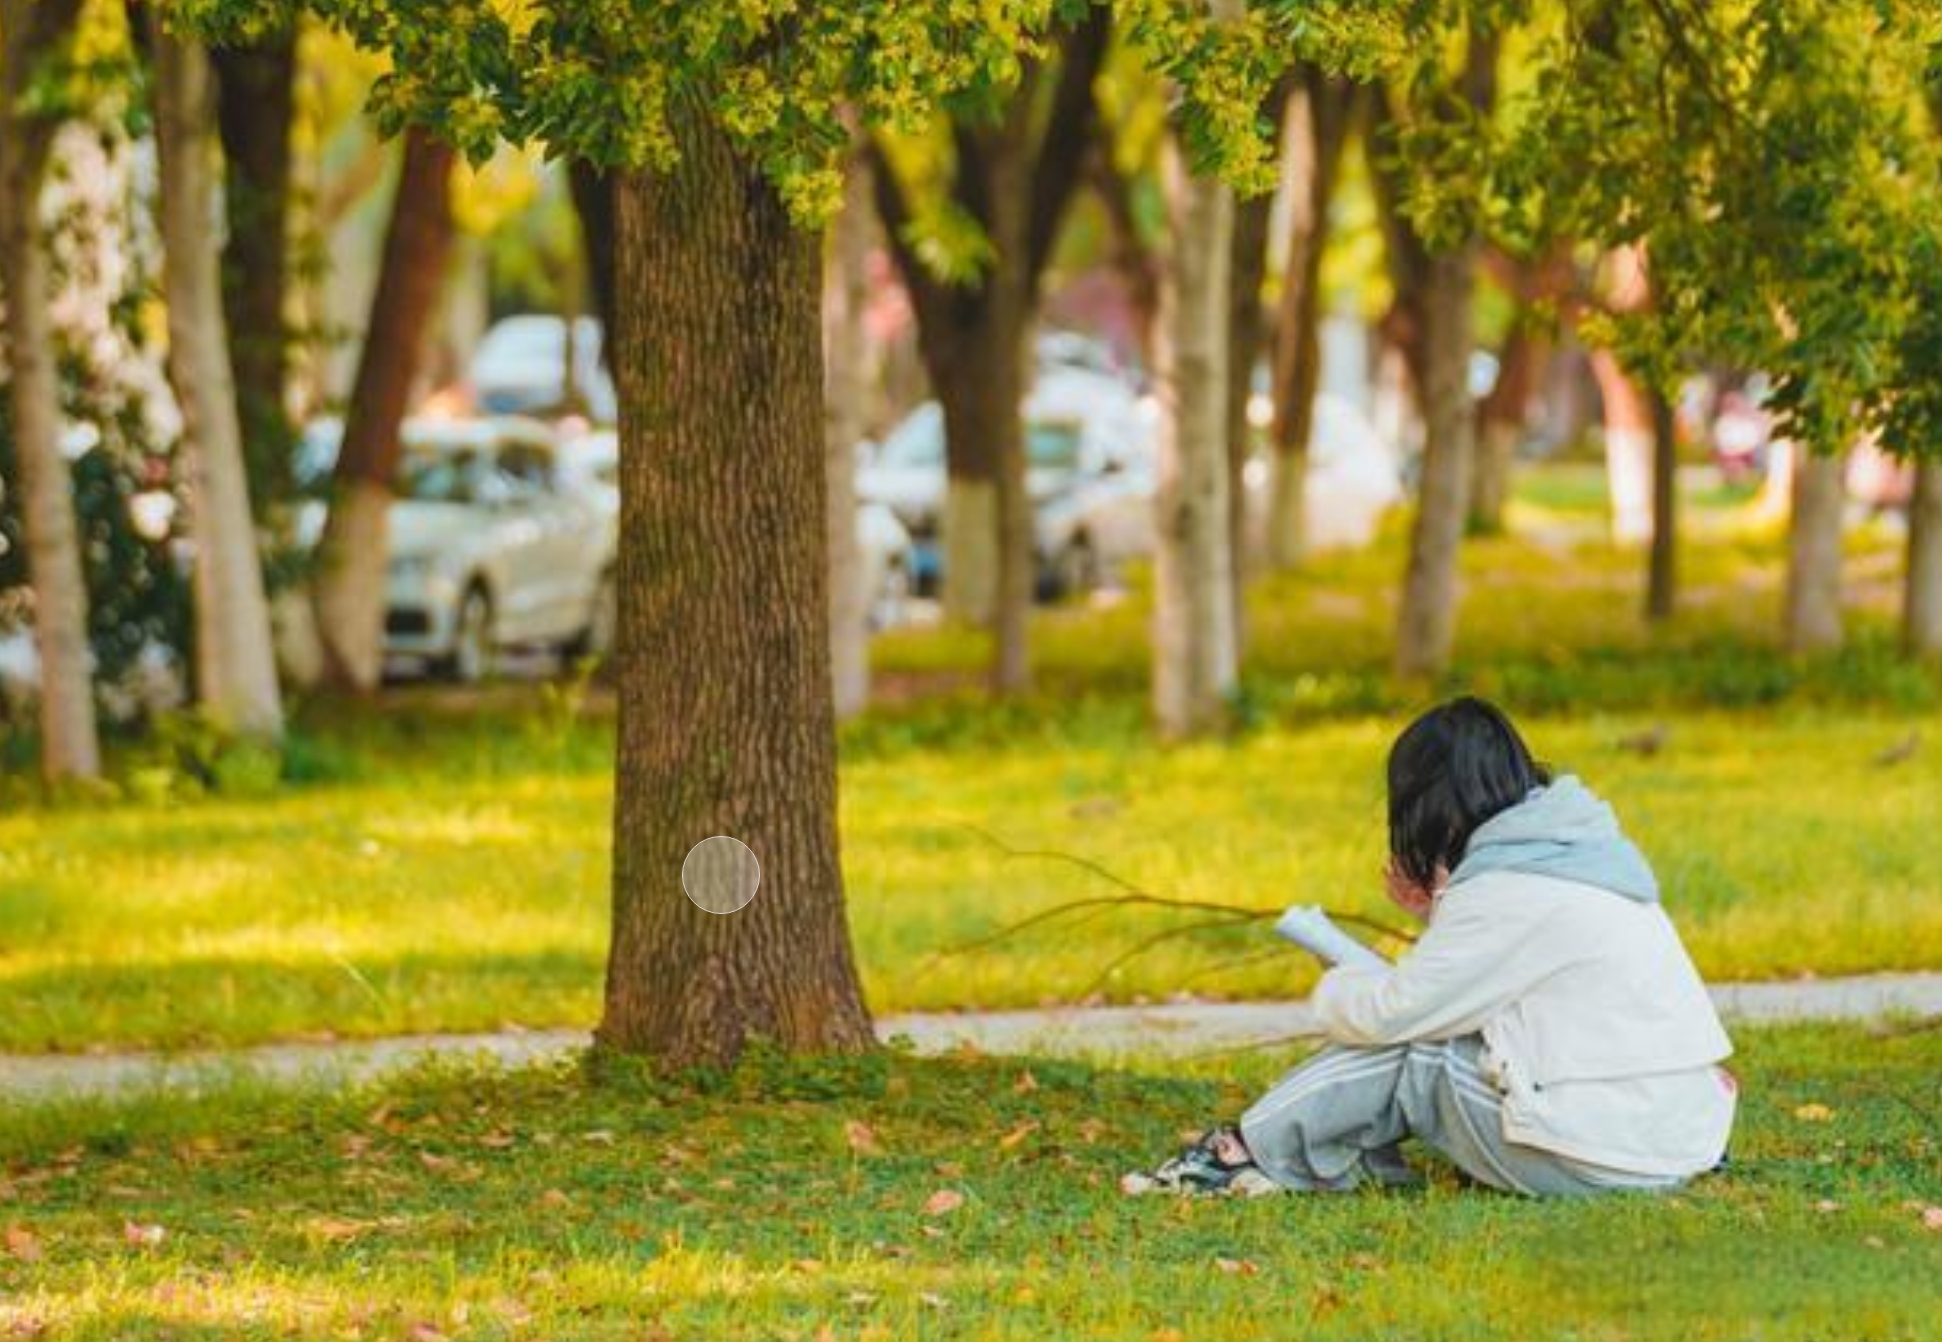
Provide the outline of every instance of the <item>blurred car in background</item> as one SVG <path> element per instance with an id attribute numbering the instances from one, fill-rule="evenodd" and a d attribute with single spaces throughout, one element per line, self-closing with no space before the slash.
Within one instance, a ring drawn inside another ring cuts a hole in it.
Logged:
<path id="1" fill-rule="evenodd" d="M 602 360 L 602 330 L 599 321 L 586 315 L 576 319 L 572 328 L 573 382 L 567 382 L 568 328 L 564 318 L 547 314 L 520 314 L 499 320 L 485 333 L 472 358 L 466 375 L 473 405 L 479 414 L 554 416 L 578 411 L 597 423 L 612 424 L 617 416 L 616 390 Z"/>
<path id="2" fill-rule="evenodd" d="M 1042 368 L 1024 404 L 1028 491 L 1036 506 L 1068 489 L 1075 479 L 1097 477 L 1138 456 L 1151 443 L 1153 408 L 1125 379 L 1085 367 L 1053 364 Z M 912 544 L 910 576 L 914 591 L 927 594 L 937 589 L 942 570 L 941 527 L 947 484 L 945 429 L 941 405 L 931 400 L 917 407 L 876 446 L 863 444 L 857 486 L 859 500 L 887 507 L 910 534 Z"/>
<path id="3" fill-rule="evenodd" d="M 1150 557 L 1154 547 L 1154 499 L 1157 488 L 1157 457 L 1150 438 L 1135 455 L 1103 472 L 1074 479 L 1065 490 L 1044 502 L 1038 509 L 1036 535 L 1042 590 L 1050 596 L 1081 592 L 1120 582 L 1126 563 Z M 1400 454 L 1361 410 L 1343 398 L 1323 392 L 1316 397 L 1311 433 L 1304 519 L 1310 548 L 1321 549 L 1366 545 L 1373 539 L 1384 513 L 1404 499 Z M 1250 534 L 1258 538 L 1267 521 L 1270 477 L 1269 462 L 1257 453 L 1244 468 Z"/>
<path id="4" fill-rule="evenodd" d="M 878 628 L 898 620 L 910 590 L 911 536 L 891 510 L 880 503 L 860 502 L 856 512 L 856 529 L 864 588 L 868 595 L 872 624 Z M 560 475 L 565 487 L 582 492 L 617 522 L 619 513 L 618 438 L 613 429 L 597 429 L 562 440 L 559 447 Z"/>
<path id="5" fill-rule="evenodd" d="M 571 655 L 598 655 L 610 648 L 615 624 L 617 516 L 588 492 L 565 481 L 554 432 L 537 421 L 510 416 L 470 420 L 414 419 L 403 425 L 403 457 L 388 518 L 388 561 L 384 650 L 388 658 L 416 661 L 462 682 L 487 675 L 501 649 L 549 645 Z M 314 485 L 324 479 L 335 460 L 342 424 L 322 420 L 307 429 L 300 457 L 303 476 Z M 315 497 L 298 517 L 299 537 L 311 545 L 321 536 L 325 504 Z"/>

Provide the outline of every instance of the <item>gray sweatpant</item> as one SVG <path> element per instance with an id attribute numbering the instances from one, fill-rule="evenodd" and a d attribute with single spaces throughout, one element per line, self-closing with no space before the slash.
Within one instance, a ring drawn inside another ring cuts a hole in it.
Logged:
<path id="1" fill-rule="evenodd" d="M 1346 1190 L 1367 1176 L 1385 1183 L 1404 1183 L 1410 1175 L 1398 1148 L 1405 1138 L 1414 1137 L 1445 1156 L 1475 1180 L 1502 1190 L 1531 1195 L 1587 1194 L 1622 1188 L 1664 1188 L 1673 1183 L 1596 1170 L 1546 1151 L 1506 1141 L 1501 1127 L 1502 1096 L 1480 1070 L 1481 1038 L 1469 1036 L 1447 1041 L 1414 1043 L 1380 1048 L 1328 1047 L 1287 1075 L 1241 1117 L 1240 1132 L 1257 1163 L 1274 1181 L 1296 1190 Z"/>

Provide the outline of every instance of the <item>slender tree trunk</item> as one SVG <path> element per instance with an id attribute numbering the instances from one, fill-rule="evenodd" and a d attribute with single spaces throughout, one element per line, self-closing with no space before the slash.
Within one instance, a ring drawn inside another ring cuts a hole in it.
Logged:
<path id="1" fill-rule="evenodd" d="M 1469 470 L 1474 450 L 1475 412 L 1468 388 L 1468 369 L 1473 347 L 1471 308 L 1474 277 L 1474 248 L 1466 246 L 1431 257 L 1418 310 L 1422 320 L 1420 360 L 1412 373 L 1421 398 L 1426 436 L 1421 478 L 1398 620 L 1396 668 L 1403 677 L 1432 677 L 1446 671 L 1453 651 L 1459 593 L 1458 560 L 1465 520 Z"/>
<path id="2" fill-rule="evenodd" d="M 615 280 L 614 192 L 612 174 L 584 160 L 574 160 L 570 166 L 570 186 L 581 231 L 588 289 L 595 312 L 603 326 L 602 358 L 609 368 L 613 367 L 612 344 L 616 337 Z"/>
<path id="3" fill-rule="evenodd" d="M 753 1035 L 794 1050 L 865 1049 L 873 1043 L 846 927 L 837 838 L 835 746 L 829 655 L 818 239 L 794 228 L 774 190 L 693 107 L 683 107 L 681 163 L 666 175 L 625 174 L 616 183 L 622 509 L 614 925 L 600 1044 L 652 1056 L 664 1068 L 731 1062 Z M 762 865 L 757 895 L 736 914 L 711 914 L 682 896 L 681 867 L 693 845 L 716 834 L 744 841 Z"/>
<path id="4" fill-rule="evenodd" d="M 988 300 L 977 321 L 968 323 L 950 342 L 955 354 L 927 359 L 942 412 L 947 443 L 947 482 L 938 540 L 942 548 L 944 613 L 951 619 L 990 626 L 998 619 L 1001 562 L 1000 479 L 1005 459 L 1022 455 L 1023 425 L 1021 416 L 1029 327 L 1023 310 Z"/>
<path id="5" fill-rule="evenodd" d="M 360 694 L 375 687 L 381 674 L 388 543 L 386 523 L 402 449 L 399 434 L 416 377 L 429 317 L 436 311 L 453 235 L 449 190 L 454 151 L 427 131 L 415 128 L 406 133 L 401 171 L 332 483 L 332 502 L 317 557 L 315 606 L 327 685 Z"/>
<path id="6" fill-rule="evenodd" d="M 1917 463 L 1914 488 L 1909 507 L 1909 526 L 1903 628 L 1905 649 L 1913 656 L 1933 656 L 1942 652 L 1942 461 L 1930 456 Z"/>
<path id="7" fill-rule="evenodd" d="M 1651 478 L 1653 450 L 1650 397 L 1646 389 L 1628 374 L 1611 350 L 1597 347 L 1588 355 L 1601 396 L 1604 446 L 1607 468 L 1612 539 L 1621 544 L 1632 544 L 1648 540 L 1651 532 Z"/>
<path id="8" fill-rule="evenodd" d="M 79 0 L 0 0 L 0 272 L 5 288 L 4 337 L 27 563 L 34 599 L 34 630 L 40 677 L 41 768 L 46 781 L 97 777 L 101 768 L 94 708 L 86 590 L 70 471 L 61 449 L 61 423 L 47 251 L 39 219 L 39 199 L 55 125 L 37 118 L 20 105 L 22 94 L 43 56 L 73 28 Z"/>
<path id="9" fill-rule="evenodd" d="M 1478 406 L 1477 462 L 1472 484 L 1469 511 L 1470 530 L 1480 534 L 1498 534 L 1504 529 L 1504 513 L 1509 495 L 1516 446 L 1522 434 L 1536 369 L 1542 358 L 1543 344 L 1520 319 L 1509 335 L 1501 355 L 1496 383 Z"/>
<path id="10" fill-rule="evenodd" d="M 205 48 L 169 34 L 157 9 L 150 8 L 160 227 L 164 250 L 170 375 L 183 416 L 195 543 L 196 664 L 199 699 L 218 721 L 239 732 L 272 739 L 281 735 L 282 714 L 270 621 L 253 521 L 222 303 L 218 229 L 212 216 L 217 196 L 210 131 L 214 108 L 211 68 Z"/>
<path id="11" fill-rule="evenodd" d="M 1353 117 L 1354 93 L 1345 82 L 1329 78 L 1310 68 L 1294 101 L 1288 134 L 1291 205 L 1272 370 L 1273 419 L 1271 428 L 1270 493 L 1265 530 L 1265 559 L 1276 571 L 1297 568 L 1307 552 L 1306 489 L 1309 443 L 1321 367 L 1320 332 L 1321 267 L 1328 236 L 1328 213 Z"/>
<path id="12" fill-rule="evenodd" d="M 1804 451 L 1797 446 L 1793 477 L 1785 619 L 1786 644 L 1790 652 L 1804 653 L 1833 649 L 1842 642 L 1841 579 L 1845 500 L 1843 458 Z"/>
<path id="13" fill-rule="evenodd" d="M 1256 438 L 1249 417 L 1254 372 L 1267 331 L 1262 300 L 1273 197 L 1265 194 L 1232 202 L 1227 327 L 1224 353 L 1226 490 L 1228 506 L 1227 536 L 1231 552 L 1229 563 L 1232 635 L 1237 659 L 1246 643 L 1245 593 L 1252 566 L 1252 513 L 1246 475 Z M 1284 96 L 1270 106 L 1278 118 Z"/>
<path id="14" fill-rule="evenodd" d="M 824 305 L 826 476 L 828 484 L 828 545 L 830 580 L 830 643 L 835 711 L 840 720 L 864 709 L 869 694 L 868 623 L 871 599 L 857 536 L 856 444 L 864 437 L 870 381 L 870 343 L 867 322 L 872 211 L 868 168 L 861 155 L 853 155 L 845 169 L 844 198 L 825 262 Z"/>
<path id="15" fill-rule="evenodd" d="M 291 137 L 296 79 L 296 26 L 293 22 L 254 45 L 211 52 L 219 79 L 218 121 L 227 172 L 224 185 L 227 226 L 223 254 L 223 295 L 251 499 L 260 522 L 272 504 L 288 497 L 293 485 L 291 465 L 294 432 L 284 403 L 289 343 L 285 317 L 292 168 Z"/>
<path id="16" fill-rule="evenodd" d="M 1653 622 L 1668 620 L 1674 613 L 1677 599 L 1678 519 L 1678 455 L 1675 408 L 1669 397 L 1655 390 L 1649 393 L 1654 442 L 1651 545 L 1649 549 L 1646 617 Z"/>
<path id="17" fill-rule="evenodd" d="M 1230 535 L 1229 468 L 1231 387 L 1228 374 L 1234 218 L 1233 194 L 1215 178 L 1195 176 L 1177 139 L 1171 136 L 1164 152 L 1171 241 L 1161 292 L 1161 314 L 1157 329 L 1162 410 L 1155 519 L 1154 708 L 1160 735 L 1176 740 L 1220 727 L 1237 677 L 1234 550 Z"/>

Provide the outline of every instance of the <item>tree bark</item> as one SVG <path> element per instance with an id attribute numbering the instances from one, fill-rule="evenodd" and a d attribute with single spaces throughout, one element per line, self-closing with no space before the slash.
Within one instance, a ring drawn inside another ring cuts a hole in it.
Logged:
<path id="1" fill-rule="evenodd" d="M 1911 656 L 1930 657 L 1942 652 L 1942 461 L 1930 456 L 1917 463 L 1914 490 L 1910 501 L 1906 583 L 1904 595 L 1903 628 L 1905 648 Z"/>
<path id="2" fill-rule="evenodd" d="M 1836 648 L 1842 642 L 1841 580 L 1844 513 L 1844 462 L 1841 457 L 1804 452 L 1797 447 L 1793 475 L 1784 633 L 1789 652 L 1806 653 Z"/>
<path id="3" fill-rule="evenodd" d="M 42 58 L 73 29 L 80 0 L 0 0 L 0 275 L 5 283 L 5 347 L 26 554 L 34 601 L 34 632 L 40 675 L 39 714 L 42 775 L 49 782 L 97 777 L 101 767 L 94 707 L 86 589 L 71 475 L 61 448 L 61 422 L 47 250 L 39 218 L 39 200 L 55 126 L 22 107 L 22 95 Z"/>
<path id="4" fill-rule="evenodd" d="M 866 707 L 869 691 L 868 624 L 872 594 L 868 589 L 857 535 L 856 444 L 864 437 L 870 384 L 870 342 L 867 324 L 872 209 L 868 170 L 860 155 L 853 155 L 845 168 L 844 196 L 825 263 L 824 306 L 826 475 L 828 491 L 828 558 L 830 578 L 830 644 L 835 711 L 839 719 L 851 717 Z"/>
<path id="5" fill-rule="evenodd" d="M 195 545 L 196 677 L 199 700 L 219 723 L 242 734 L 268 739 L 281 737 L 282 713 L 270 621 L 253 521 L 222 302 L 218 230 L 212 217 L 217 195 L 210 131 L 214 108 L 212 72 L 206 48 L 170 35 L 157 8 L 147 9 L 151 35 L 160 230 L 164 250 L 169 370 L 183 418 Z"/>
<path id="6" fill-rule="evenodd" d="M 1273 422 L 1271 427 L 1270 494 L 1265 532 L 1265 558 L 1271 568 L 1284 571 L 1298 567 L 1306 555 L 1306 480 L 1314 401 L 1320 380 L 1321 268 L 1328 237 L 1328 214 L 1353 119 L 1356 96 L 1350 84 L 1307 67 L 1288 130 L 1291 206 L 1272 367 Z"/>
<path id="7" fill-rule="evenodd" d="M 260 522 L 271 504 L 288 497 L 294 484 L 291 463 L 295 434 L 284 403 L 289 344 L 285 313 L 292 172 L 291 136 L 296 78 L 296 24 L 291 22 L 254 45 L 212 51 L 218 77 L 218 124 L 226 168 L 223 196 L 228 220 L 223 253 L 223 295 L 251 501 Z"/>
<path id="8" fill-rule="evenodd" d="M 1674 614 L 1677 600 L 1678 518 L 1678 454 L 1675 406 L 1667 396 L 1655 389 L 1649 393 L 1654 445 L 1653 454 L 1652 530 L 1649 550 L 1646 613 L 1648 621 L 1663 622 Z"/>
<path id="9" fill-rule="evenodd" d="M 764 1036 L 791 1050 L 860 1050 L 873 1045 L 845 921 L 836 820 L 835 740 L 830 681 L 818 239 L 794 228 L 774 190 L 694 105 L 677 108 L 682 159 L 667 175 L 624 174 L 616 182 L 622 513 L 619 604 L 619 699 L 613 935 L 599 1043 L 673 1067 L 731 1063 L 751 1037 Z M 762 866 L 759 892 L 739 913 L 712 915 L 682 896 L 681 866 L 694 844 L 718 834 L 746 842 Z"/>
<path id="10" fill-rule="evenodd" d="M 1237 678 L 1234 548 L 1230 534 L 1229 464 L 1232 390 L 1229 375 L 1234 217 L 1233 193 L 1219 180 L 1194 175 L 1177 135 L 1168 137 L 1163 164 L 1170 216 L 1170 245 L 1163 277 L 1157 335 L 1161 407 L 1155 525 L 1154 711 L 1161 736 L 1178 740 L 1219 729 Z"/>
<path id="11" fill-rule="evenodd" d="M 388 541 L 386 524 L 402 450 L 400 432 L 416 378 L 429 317 L 436 310 L 453 236 L 449 186 L 455 151 L 425 130 L 414 128 L 406 132 L 402 164 L 362 349 L 333 476 L 331 505 L 317 557 L 315 605 L 326 685 L 358 694 L 376 687 L 381 673 Z"/>
<path id="12" fill-rule="evenodd" d="M 1246 475 L 1256 436 L 1248 418 L 1255 368 L 1267 330 L 1261 294 L 1267 268 L 1267 247 L 1273 202 L 1271 194 L 1235 201 L 1230 191 L 1230 255 L 1227 285 L 1227 325 L 1222 356 L 1224 391 L 1224 451 L 1228 521 L 1230 625 L 1237 660 L 1246 642 L 1245 591 L 1252 567 L 1250 512 Z M 1270 101 L 1269 112 L 1279 121 L 1285 93 Z"/>

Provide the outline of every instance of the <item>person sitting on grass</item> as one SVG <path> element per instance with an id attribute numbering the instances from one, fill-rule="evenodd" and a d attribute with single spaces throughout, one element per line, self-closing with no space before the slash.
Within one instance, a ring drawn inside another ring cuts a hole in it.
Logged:
<path id="1" fill-rule="evenodd" d="M 1706 991 L 1659 899 L 1653 872 L 1606 805 L 1573 776 L 1550 777 L 1500 709 L 1463 697 L 1425 713 L 1395 740 L 1387 764 L 1390 858 L 1384 877 L 1391 900 L 1428 926 L 1411 950 L 1393 965 L 1333 968 L 1320 980 L 1311 1005 L 1331 1044 L 1288 1075 L 1230 1126 L 1217 1127 L 1150 1176 L 1128 1175 L 1127 1190 L 1246 1194 L 1349 1189 L 1366 1178 L 1388 1185 L 1415 1181 L 1398 1148 L 1410 1136 L 1439 1152 L 1474 1182 L 1526 1195 L 1564 1195 L 1673 1187 L 1722 1163 L 1735 1112 L 1737 1087 L 1719 1063 L 1733 1051 Z"/>

